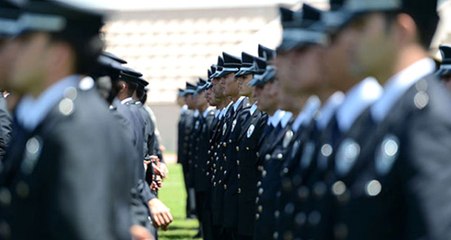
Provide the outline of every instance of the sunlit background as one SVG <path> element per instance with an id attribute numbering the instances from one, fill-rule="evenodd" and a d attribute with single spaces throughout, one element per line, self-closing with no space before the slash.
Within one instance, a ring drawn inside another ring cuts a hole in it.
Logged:
<path id="1" fill-rule="evenodd" d="M 175 151 L 176 131 L 179 110 L 175 103 L 177 88 L 182 88 L 187 81 L 194 82 L 200 77 L 206 77 L 208 67 L 217 61 L 217 56 L 224 51 L 239 56 L 243 50 L 251 54 L 257 54 L 257 44 L 262 44 L 269 47 L 276 47 L 280 40 L 280 27 L 277 8 L 281 4 L 295 9 L 301 6 L 302 1 L 252 0 L 202 1 L 170 0 L 165 1 L 137 0 L 71 0 L 107 11 L 110 15 L 104 30 L 107 50 L 129 61 L 129 66 L 143 73 L 146 79 L 150 84 L 150 90 L 148 102 L 156 114 L 159 128 L 163 139 L 163 143 L 169 152 Z M 451 43 L 451 0 L 443 0 L 438 2 L 442 21 L 432 47 L 431 54 L 437 56 L 437 48 L 440 43 Z M 323 9 L 327 8 L 327 0 L 305 0 L 305 2 Z"/>

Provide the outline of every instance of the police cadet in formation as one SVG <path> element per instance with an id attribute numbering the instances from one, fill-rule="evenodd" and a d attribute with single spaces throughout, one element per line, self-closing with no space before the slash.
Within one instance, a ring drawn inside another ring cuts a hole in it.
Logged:
<path id="1" fill-rule="evenodd" d="M 12 42 L 17 48 L 17 55 L 12 65 L 11 74 L 6 80 L 7 88 L 21 97 L 14 111 L 15 120 L 12 135 L 11 145 L 4 160 L 4 166 L 1 174 L 2 200 L 1 239 L 130 239 L 131 219 L 129 209 L 129 199 L 132 182 L 128 171 L 118 171 L 123 165 L 131 145 L 119 131 L 110 131 L 121 127 L 109 112 L 104 102 L 93 88 L 93 79 L 81 79 L 80 74 L 90 74 L 102 47 L 98 34 L 103 22 L 103 16 L 97 13 L 80 9 L 71 5 L 55 2 L 37 2 L 33 1 L 26 4 L 20 17 L 16 36 Z M 86 142 L 93 143 L 88 148 Z"/>
<path id="2" fill-rule="evenodd" d="M 451 47 L 446 45 L 441 45 L 439 48 L 441 54 L 442 60 L 439 69 L 438 68 L 437 74 L 441 81 L 445 84 L 447 88 L 451 90 L 451 74 L 450 70 L 451 68 Z"/>
<path id="3" fill-rule="evenodd" d="M 334 221 L 334 234 L 336 239 L 447 239 L 450 235 L 449 221 L 447 217 L 449 207 L 445 203 L 450 195 L 450 189 L 444 184 L 451 175 L 451 166 L 448 162 L 450 118 L 446 104 L 449 100 L 449 94 L 434 76 L 435 64 L 428 56 L 427 52 L 439 19 L 436 11 L 437 1 L 382 1 L 375 4 L 367 1 L 351 1 L 346 1 L 337 11 L 341 18 L 340 25 L 349 24 L 354 32 L 355 41 L 351 50 L 356 53 L 350 57 L 352 73 L 361 78 L 372 74 L 384 87 L 384 93 L 369 109 L 363 130 L 353 138 L 347 138 L 342 141 L 335 155 L 335 181 L 332 186 L 332 191 L 335 197 Z M 368 138 L 360 144 L 362 138 Z"/>
<path id="4" fill-rule="evenodd" d="M 208 191 L 210 183 L 206 173 L 207 167 L 209 143 L 211 131 L 211 127 L 215 112 L 213 108 L 208 105 L 206 94 L 208 84 L 206 80 L 200 78 L 199 80 L 194 98 L 196 110 L 195 109 L 194 131 L 192 135 L 193 149 L 194 152 L 191 167 L 193 185 L 195 192 L 196 214 L 200 223 L 199 238 L 201 235 L 205 239 L 212 239 L 211 234 L 211 216 L 209 212 L 206 208 Z"/>
<path id="5" fill-rule="evenodd" d="M 0 65 L 2 66 L 0 69 L 0 89 L 4 89 L 0 93 L 0 159 L 0 163 L 3 158 L 5 154 L 7 146 L 10 140 L 11 134 L 11 128 L 12 118 L 10 113 L 7 107 L 7 100 L 4 94 L 4 91 L 6 87 L 5 83 L 7 78 L 10 73 L 9 71 L 12 63 L 12 59 L 14 56 L 14 50 L 8 50 L 9 43 L 11 35 L 15 33 L 13 31 L 14 27 L 7 27 L 14 24 L 20 12 L 18 5 L 12 3 L 7 1 L 2 1 L 0 4 L 0 20 L 5 26 L 0 31 Z"/>
<path id="6" fill-rule="evenodd" d="M 236 167 L 235 174 L 231 175 L 232 181 L 235 177 L 236 193 L 231 200 L 235 201 L 236 209 L 230 209 L 230 211 L 235 211 L 236 230 L 235 239 L 253 239 L 255 212 L 255 200 L 257 193 L 256 185 L 259 178 L 258 163 L 258 158 L 257 154 L 259 141 L 266 125 L 267 115 L 258 109 L 258 93 L 254 92 L 255 87 L 251 83 L 254 77 L 264 72 L 266 64 L 266 60 L 242 52 L 242 66 L 239 71 L 235 75 L 239 84 L 239 94 L 248 98 L 251 105 L 248 109 L 243 110 L 237 118 L 238 120 L 236 134 L 238 134 L 236 142 Z"/>
<path id="7" fill-rule="evenodd" d="M 186 87 L 181 94 L 183 98 L 184 106 L 182 107 L 181 114 L 179 118 L 179 125 L 178 129 L 179 133 L 178 159 L 178 163 L 182 165 L 183 174 L 184 178 L 185 190 L 187 194 L 186 203 L 186 210 L 187 218 L 195 218 L 195 211 L 194 196 L 191 185 L 189 175 L 189 165 L 188 160 L 189 146 L 190 142 L 189 140 L 193 125 L 194 113 L 194 107 L 192 99 L 192 95 L 194 94 L 194 87 L 191 83 L 186 83 Z"/>

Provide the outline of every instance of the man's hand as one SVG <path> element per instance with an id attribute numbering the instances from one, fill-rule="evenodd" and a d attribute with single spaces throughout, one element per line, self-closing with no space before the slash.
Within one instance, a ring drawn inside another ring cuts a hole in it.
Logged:
<path id="1" fill-rule="evenodd" d="M 145 228 L 141 226 L 137 225 L 133 225 L 130 229 L 131 237 L 132 235 L 132 240 L 153 240 L 152 234 Z"/>
<path id="2" fill-rule="evenodd" d="M 167 177 L 169 173 L 169 170 L 166 164 L 162 162 L 161 161 L 158 165 L 158 167 L 160 174 L 161 178 L 163 178 L 163 179 Z"/>
<path id="3" fill-rule="evenodd" d="M 166 231 L 169 225 L 173 220 L 173 218 L 170 212 L 170 209 L 165 206 L 163 202 L 156 198 L 154 198 L 148 202 L 149 207 L 151 214 L 152 219 L 154 226 L 159 227 Z"/>

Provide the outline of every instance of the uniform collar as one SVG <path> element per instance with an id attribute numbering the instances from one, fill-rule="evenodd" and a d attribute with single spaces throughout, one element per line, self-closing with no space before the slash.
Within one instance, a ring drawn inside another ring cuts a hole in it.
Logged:
<path id="1" fill-rule="evenodd" d="M 26 129 L 31 131 L 35 129 L 43 120 L 48 114 L 51 110 L 60 100 L 64 98 L 65 90 L 71 87 L 77 88 L 80 82 L 80 76 L 76 75 L 72 75 L 60 80 L 52 85 L 43 92 L 38 98 L 34 98 L 30 95 L 24 96 L 18 104 L 16 111 L 16 117 L 19 123 Z"/>
<path id="2" fill-rule="evenodd" d="M 195 109 L 197 110 L 194 110 L 194 117 L 198 117 L 200 114 L 199 110 Z"/>
<path id="3" fill-rule="evenodd" d="M 320 101 L 318 97 L 316 96 L 311 96 L 306 102 L 304 107 L 302 111 L 299 113 L 297 117 L 293 123 L 292 128 L 293 131 L 296 132 L 298 131 L 302 124 L 309 124 L 311 120 L 314 116 L 315 114 L 318 110 L 320 106 Z"/>
<path id="4" fill-rule="evenodd" d="M 378 99 L 382 95 L 383 89 L 379 84 L 374 78 L 368 77 L 360 82 L 356 85 L 347 93 L 345 98 L 343 102 L 337 111 L 337 119 L 338 125 L 341 131 L 344 132 L 348 131 L 354 122 L 357 118 L 364 110 Z"/>
<path id="5" fill-rule="evenodd" d="M 122 100 L 121 99 L 121 104 L 125 104 L 131 102 L 133 102 L 133 98 L 131 97 L 127 98 L 126 98 Z"/>
<path id="6" fill-rule="evenodd" d="M 252 116 L 256 111 L 258 107 L 256 103 L 255 103 L 251 106 L 250 111 L 250 115 Z"/>
<path id="7" fill-rule="evenodd" d="M 317 125 L 320 130 L 325 129 L 328 124 L 332 118 L 337 109 L 342 103 L 345 97 L 343 93 L 341 92 L 336 92 L 330 96 L 324 105 L 320 110 L 319 117 L 318 115 L 317 121 Z"/>
<path id="8" fill-rule="evenodd" d="M 205 119 L 207 117 L 209 112 L 215 109 L 214 108 L 214 107 L 209 106 L 208 108 L 207 106 L 207 109 L 203 111 L 202 115 Z"/>
<path id="9" fill-rule="evenodd" d="M 414 63 L 408 67 L 393 76 L 388 80 L 384 86 L 384 92 L 380 98 L 374 104 L 371 108 L 371 114 L 373 118 L 376 122 L 381 122 L 386 116 L 389 112 L 392 107 L 401 96 L 414 84 L 419 80 L 435 71 L 435 64 L 433 60 L 429 58 L 424 58 Z"/>
<path id="10" fill-rule="evenodd" d="M 285 112 L 285 113 L 281 119 L 280 118 L 280 123 L 283 129 L 284 128 L 287 126 L 287 125 L 290 119 L 292 118 L 293 114 L 290 112 Z"/>
<path id="11" fill-rule="evenodd" d="M 247 97 L 244 96 L 240 96 L 242 97 L 239 97 L 237 101 L 233 104 L 234 111 L 236 112 L 238 108 L 242 101 Z"/>

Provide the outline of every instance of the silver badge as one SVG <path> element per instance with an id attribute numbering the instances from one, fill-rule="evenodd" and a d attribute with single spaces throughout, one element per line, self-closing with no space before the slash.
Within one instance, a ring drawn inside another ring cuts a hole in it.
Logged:
<path id="1" fill-rule="evenodd" d="M 232 123 L 232 126 L 231 131 L 233 132 L 237 122 L 236 118 Z"/>
<path id="2" fill-rule="evenodd" d="M 399 140 L 396 136 L 392 135 L 388 135 L 386 136 L 385 136 L 377 152 L 376 153 L 375 160 L 375 164 L 376 170 L 380 175 L 384 175 L 388 173 L 392 167 L 399 153 Z"/>
<path id="3" fill-rule="evenodd" d="M 283 148 L 287 148 L 292 139 L 294 134 L 293 131 L 289 130 L 290 131 L 287 131 L 284 137 L 283 142 Z"/>
<path id="4" fill-rule="evenodd" d="M 225 135 L 227 127 L 227 125 L 225 122 L 223 126 L 223 131 L 222 135 Z"/>
<path id="5" fill-rule="evenodd" d="M 354 164 L 360 153 L 360 146 L 353 140 L 348 138 L 343 141 L 339 148 L 337 152 L 336 159 L 336 169 L 337 173 L 343 176 L 349 172 Z"/>
<path id="6" fill-rule="evenodd" d="M 295 141 L 292 148 L 290 157 L 293 158 L 294 158 L 298 150 L 300 145 L 300 141 L 298 140 L 299 141 Z"/>
<path id="7" fill-rule="evenodd" d="M 21 165 L 21 170 L 24 174 L 28 175 L 28 174 L 32 173 L 33 170 L 36 164 L 41 152 L 42 148 L 42 140 L 38 137 L 31 137 L 26 143 L 25 148 L 24 157 L 23 161 Z"/>
<path id="8" fill-rule="evenodd" d="M 313 158 L 313 156 L 315 148 L 315 143 L 312 141 L 310 141 L 305 144 L 304 150 L 302 154 L 300 165 L 302 169 L 304 169 L 308 167 L 310 165 Z"/>
<path id="9" fill-rule="evenodd" d="M 252 134 L 255 128 L 256 127 L 252 124 L 253 125 L 250 125 L 247 131 L 247 138 L 251 138 L 250 137 Z"/>

